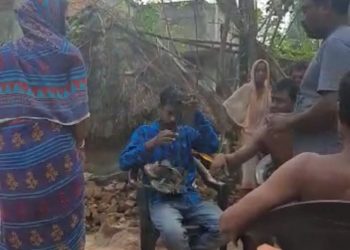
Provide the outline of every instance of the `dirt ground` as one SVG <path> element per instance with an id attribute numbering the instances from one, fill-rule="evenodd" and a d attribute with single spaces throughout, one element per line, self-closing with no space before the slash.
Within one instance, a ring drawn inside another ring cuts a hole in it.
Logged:
<path id="1" fill-rule="evenodd" d="M 103 237 L 98 233 L 88 235 L 87 238 L 85 250 L 139 250 L 140 248 L 138 238 L 138 233 L 139 233 L 137 228 L 129 228 L 116 233 L 110 239 Z M 281 250 L 276 248 L 265 245 L 260 247 L 256 250 Z M 240 245 L 236 247 L 230 244 L 227 250 L 242 250 L 242 246 Z M 156 250 L 166 250 L 165 246 L 157 246 Z"/>
<path id="2" fill-rule="evenodd" d="M 87 238 L 85 250 L 138 250 L 140 249 L 138 237 L 138 233 L 139 233 L 137 228 L 127 228 L 129 229 L 124 229 L 119 232 L 115 233 L 112 237 L 102 237 L 100 233 L 92 234 L 88 235 Z M 273 248 L 265 245 L 258 248 L 257 250 L 278 250 L 280 249 Z M 234 247 L 231 243 L 227 250 L 242 250 L 242 246 Z M 155 250 L 166 250 L 166 248 L 160 243 Z"/>
<path id="3" fill-rule="evenodd" d="M 100 233 L 92 234 L 88 235 L 87 237 L 85 250 L 139 250 L 140 248 L 139 244 L 138 233 L 139 233 L 137 228 L 129 228 L 116 233 L 110 238 L 102 237 Z M 166 249 L 161 242 L 157 246 L 156 250 L 166 250 Z M 227 250 L 241 250 L 242 247 L 236 248 L 231 244 Z"/>

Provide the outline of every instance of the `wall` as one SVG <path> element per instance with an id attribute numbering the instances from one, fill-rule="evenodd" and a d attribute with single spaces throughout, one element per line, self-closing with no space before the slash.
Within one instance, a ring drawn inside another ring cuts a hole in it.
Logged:
<path id="1" fill-rule="evenodd" d="M 204 1 L 197 1 L 197 5 L 195 1 L 191 1 L 187 2 L 178 2 L 168 3 L 164 5 L 163 9 L 160 13 L 160 20 L 159 24 L 162 29 L 165 33 L 166 21 L 167 18 L 168 22 L 172 27 L 170 28 L 174 29 L 174 36 L 181 38 L 195 39 L 213 41 L 220 41 L 220 26 L 224 21 L 223 15 L 216 4 L 208 3 Z M 197 37 L 196 34 L 196 22 L 197 24 Z"/>

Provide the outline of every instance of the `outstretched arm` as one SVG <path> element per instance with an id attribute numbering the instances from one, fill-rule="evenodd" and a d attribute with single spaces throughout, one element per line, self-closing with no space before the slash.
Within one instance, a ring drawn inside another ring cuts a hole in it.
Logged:
<path id="1" fill-rule="evenodd" d="M 264 137 L 267 133 L 267 129 L 266 126 L 262 126 L 264 127 L 259 128 L 254 134 L 252 139 L 247 143 L 240 148 L 235 152 L 231 154 L 226 155 L 227 164 L 230 168 L 230 166 L 234 167 L 238 166 L 252 158 L 255 155 L 260 151 L 261 151 L 262 144 L 261 142 Z"/>
<path id="2" fill-rule="evenodd" d="M 234 168 L 238 167 L 239 166 L 250 159 L 260 151 L 261 151 L 262 145 L 261 141 L 267 133 L 267 129 L 266 126 L 264 126 L 257 130 L 253 136 L 252 140 L 241 147 L 236 151 L 234 153 L 228 154 L 220 154 L 216 156 L 210 168 L 212 173 L 214 174 L 219 170 L 225 167 Z"/>
<path id="3" fill-rule="evenodd" d="M 279 168 L 266 182 L 246 196 L 236 204 L 228 208 L 221 217 L 220 224 L 221 231 L 225 234 L 232 235 L 235 241 L 253 221 L 257 219 L 265 213 L 276 207 L 298 199 L 300 195 L 303 181 L 303 169 L 307 167 L 309 156 L 308 154 L 303 154 L 289 161 Z"/>

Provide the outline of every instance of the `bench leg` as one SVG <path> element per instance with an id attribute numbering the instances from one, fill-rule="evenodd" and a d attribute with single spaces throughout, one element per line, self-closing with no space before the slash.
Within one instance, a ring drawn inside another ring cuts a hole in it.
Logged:
<path id="1" fill-rule="evenodd" d="M 141 246 L 140 249 L 143 250 L 155 250 L 156 246 L 156 243 L 159 236 L 159 234 L 153 230 L 148 230 L 150 229 L 149 227 L 145 230 L 141 230 L 140 235 L 140 242 Z"/>
<path id="2" fill-rule="evenodd" d="M 148 204 L 148 196 L 147 189 L 143 188 L 139 188 L 137 198 L 138 202 L 140 219 L 140 249 L 143 250 L 155 250 L 156 243 L 158 238 L 159 238 L 159 234 L 156 229 L 155 229 L 151 220 L 150 217 L 149 209 Z"/>

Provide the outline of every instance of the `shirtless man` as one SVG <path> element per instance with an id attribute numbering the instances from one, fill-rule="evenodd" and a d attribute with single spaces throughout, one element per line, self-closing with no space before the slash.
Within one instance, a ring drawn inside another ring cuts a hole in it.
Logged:
<path id="1" fill-rule="evenodd" d="M 350 72 L 341 80 L 339 91 L 339 106 L 338 110 L 339 118 L 339 131 L 341 135 L 343 143 L 343 149 L 339 154 L 326 155 L 322 155 L 315 153 L 305 153 L 301 154 L 282 165 L 265 183 L 250 193 L 237 203 L 227 209 L 221 217 L 220 224 L 220 228 L 222 232 L 234 237 L 235 241 L 251 223 L 270 210 L 282 205 L 295 201 L 326 200 L 350 200 L 350 108 Z"/>
<path id="2" fill-rule="evenodd" d="M 220 154 L 215 157 L 210 169 L 213 174 L 224 167 L 228 166 L 231 167 L 238 167 L 253 156 L 259 153 L 266 155 L 270 154 L 273 162 L 273 166 L 276 167 L 280 166 L 287 161 L 292 158 L 293 154 L 292 141 L 292 137 L 290 131 L 274 134 L 270 134 L 266 126 L 262 126 L 254 135 L 252 140 L 232 154 Z M 294 105 L 298 91 L 298 88 L 292 79 L 282 79 L 272 86 L 271 100 L 270 113 L 289 113 L 293 111 Z"/>

